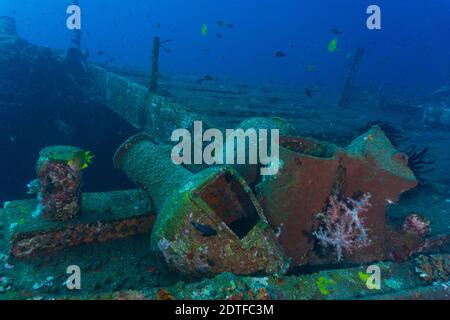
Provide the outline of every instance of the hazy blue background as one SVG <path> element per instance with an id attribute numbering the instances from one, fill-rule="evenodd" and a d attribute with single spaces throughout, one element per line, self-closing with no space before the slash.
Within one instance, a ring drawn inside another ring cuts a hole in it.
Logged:
<path id="1" fill-rule="evenodd" d="M 90 50 L 92 59 L 101 61 L 114 57 L 118 65 L 132 65 L 148 70 L 152 38 L 157 35 L 174 41 L 168 45 L 173 51 L 169 54 L 163 53 L 161 59 L 161 72 L 174 72 L 208 74 L 218 77 L 229 77 L 242 81 L 258 83 L 271 82 L 299 86 L 318 84 L 325 87 L 341 87 L 345 73 L 351 60 L 348 56 L 359 46 L 367 49 L 360 77 L 360 83 L 375 86 L 386 84 L 398 89 L 416 92 L 432 90 L 450 81 L 450 0 L 256 0 L 79 0 L 82 10 L 83 48 Z M 31 42 L 66 49 L 69 45 L 70 33 L 65 29 L 66 9 L 71 0 L 0 0 L 0 14 L 16 17 L 20 34 Z M 382 31 L 370 31 L 366 29 L 366 7 L 371 4 L 378 4 L 382 10 Z M 334 36 L 329 30 L 335 27 L 345 33 L 339 38 L 338 51 L 333 53 L 327 52 L 327 44 Z M 234 24 L 234 29 L 220 28 L 215 24 L 219 20 Z M 199 31 L 203 22 L 209 26 L 209 36 L 203 37 Z M 288 54 L 284 59 L 274 59 L 274 53 L 280 49 Z M 317 72 L 308 72 L 307 67 L 310 63 L 317 66 Z M 106 51 L 104 56 L 98 57 L 94 54 L 99 50 Z M 223 35 L 223 40 L 216 37 L 217 31 Z"/>

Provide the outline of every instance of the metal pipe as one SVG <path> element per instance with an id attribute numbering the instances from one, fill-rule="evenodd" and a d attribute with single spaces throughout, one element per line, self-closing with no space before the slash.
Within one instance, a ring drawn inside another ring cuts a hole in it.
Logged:
<path id="1" fill-rule="evenodd" d="M 153 43 L 152 62 L 151 66 L 150 83 L 149 88 L 150 92 L 156 92 L 159 73 L 159 55 L 161 44 L 160 38 L 158 36 L 154 38 Z"/>

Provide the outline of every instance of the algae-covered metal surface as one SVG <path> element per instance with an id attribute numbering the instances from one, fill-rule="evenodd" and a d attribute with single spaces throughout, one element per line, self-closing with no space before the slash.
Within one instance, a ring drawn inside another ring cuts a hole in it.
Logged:
<path id="1" fill-rule="evenodd" d="M 119 219 L 124 219 L 136 216 L 151 215 L 153 209 L 150 201 L 140 190 L 131 190 L 129 191 L 120 191 L 104 193 L 87 193 L 83 194 L 82 203 L 82 213 L 79 218 L 69 223 L 79 224 L 80 223 L 94 223 L 99 221 L 106 222 Z M 2 216 L 6 220 L 3 224 L 10 227 L 12 231 L 22 233 L 51 230 L 67 226 L 67 223 L 59 222 L 32 216 L 32 212 L 37 208 L 38 201 L 33 198 L 28 200 L 22 200 L 7 202 L 1 212 Z M 15 227 L 11 226 L 17 223 Z"/>
<path id="2" fill-rule="evenodd" d="M 69 222 L 62 222 L 50 220 L 42 216 L 34 216 L 38 203 L 34 200 L 26 200 L 10 202 L 1 211 L 4 222 L 1 226 L 4 236 L 2 240 L 4 250 L 16 258 L 21 259 L 44 255 L 85 243 L 102 242 L 149 232 L 152 226 L 154 218 L 151 204 L 147 197 L 137 190 L 104 193 L 84 194 L 82 211 L 80 217 L 73 219 Z"/>
<path id="3" fill-rule="evenodd" d="M 263 276 L 259 277 L 237 276 L 231 273 L 223 273 L 213 278 L 195 282 L 178 281 L 175 285 L 141 290 L 123 290 L 115 292 L 83 295 L 75 298 L 88 299 L 150 300 L 333 300 L 366 299 L 429 299 L 435 298 L 444 299 L 449 298 L 450 292 L 447 283 L 439 282 L 429 285 L 415 270 L 415 265 L 412 261 L 404 264 L 380 263 L 372 265 L 378 267 L 382 275 L 382 280 L 379 287 L 370 286 L 371 279 L 366 266 L 343 269 L 330 270 L 309 274 L 294 276 Z"/>
<path id="4" fill-rule="evenodd" d="M 174 129 L 181 128 L 185 128 L 189 129 L 193 127 L 193 122 L 203 120 L 205 127 L 208 122 L 201 114 L 196 114 L 191 112 L 184 106 L 169 99 L 150 92 L 145 86 L 129 80 L 126 78 L 92 65 L 89 65 L 89 73 L 95 78 L 96 87 L 96 91 L 103 103 L 135 127 L 144 131 L 151 135 L 157 140 L 164 142 L 169 142 L 171 133 Z"/>

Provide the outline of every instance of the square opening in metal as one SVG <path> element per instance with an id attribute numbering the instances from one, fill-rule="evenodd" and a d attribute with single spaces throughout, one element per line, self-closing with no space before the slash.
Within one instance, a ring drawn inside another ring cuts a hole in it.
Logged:
<path id="1" fill-rule="evenodd" d="M 201 191 L 199 195 L 202 200 L 206 202 L 211 209 L 219 216 L 236 235 L 240 239 L 244 238 L 253 227 L 259 222 L 260 218 L 257 210 L 248 193 L 245 191 L 243 186 L 237 178 L 229 171 L 226 171 L 217 176 L 215 180 L 207 184 Z"/>

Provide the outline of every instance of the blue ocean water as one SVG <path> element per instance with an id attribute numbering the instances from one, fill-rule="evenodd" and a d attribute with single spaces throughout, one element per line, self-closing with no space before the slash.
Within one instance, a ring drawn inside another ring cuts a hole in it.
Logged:
<path id="1" fill-rule="evenodd" d="M 151 43 L 153 36 L 158 35 L 163 39 L 172 39 L 170 46 L 172 53 L 161 57 L 161 69 L 167 72 L 206 73 L 255 83 L 272 82 L 302 87 L 314 81 L 328 87 L 339 86 L 349 62 L 346 56 L 353 53 L 357 47 L 365 47 L 367 63 L 361 68 L 360 82 L 374 87 L 382 84 L 416 93 L 418 87 L 425 92 L 445 82 L 450 78 L 449 44 L 450 28 L 448 21 L 450 2 L 446 0 L 427 1 L 421 0 L 404 1 L 400 0 L 357 1 L 347 0 L 294 1 L 290 0 L 241 0 L 213 1 L 202 0 L 184 1 L 180 0 L 154 1 L 132 0 L 87 1 L 79 0 L 83 17 L 83 48 L 90 50 L 92 60 L 99 61 L 114 57 L 117 64 L 148 69 L 150 65 Z M 19 33 L 33 43 L 59 48 L 68 48 L 70 44 L 70 33 L 65 26 L 66 16 L 65 11 L 71 1 L 42 0 L 38 2 L 30 0 L 3 0 L 0 4 L 0 14 L 11 16 L 17 20 Z M 367 6 L 378 4 L 382 10 L 382 29 L 373 31 L 366 28 Z M 332 28 L 342 31 L 336 54 L 331 55 L 324 49 L 333 37 Z M 286 59 L 274 59 L 274 53 L 279 50 L 286 52 Z M 209 36 L 205 37 L 199 32 L 203 23 L 209 28 Z M 233 24 L 234 28 L 218 27 L 217 21 Z M 312 64 L 317 65 L 317 72 L 312 75 L 306 68 Z M 101 58 L 95 55 L 98 50 L 106 52 Z M 224 38 L 215 37 L 219 32 Z"/>

